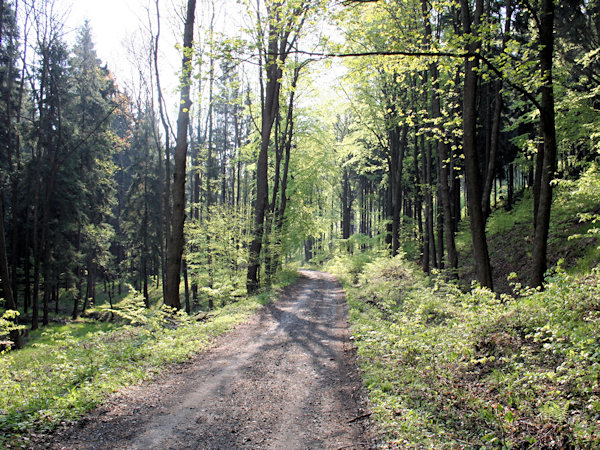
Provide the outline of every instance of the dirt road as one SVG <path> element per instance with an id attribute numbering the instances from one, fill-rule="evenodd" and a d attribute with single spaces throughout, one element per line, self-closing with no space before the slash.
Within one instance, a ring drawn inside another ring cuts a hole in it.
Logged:
<path id="1" fill-rule="evenodd" d="M 121 392 L 54 443 L 53 448 L 114 448 L 149 449 L 215 448 L 220 449 L 245 448 L 297 449 L 316 448 L 370 448 L 364 398 L 349 334 L 343 292 L 339 284 L 329 274 L 303 270 L 301 279 L 285 290 L 280 300 L 266 307 L 250 320 L 219 340 L 216 346 L 192 359 L 189 363 L 176 366 L 153 382 Z"/>

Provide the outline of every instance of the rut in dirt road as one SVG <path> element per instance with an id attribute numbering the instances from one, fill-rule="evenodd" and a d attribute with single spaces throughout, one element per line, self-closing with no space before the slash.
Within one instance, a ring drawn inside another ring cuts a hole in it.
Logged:
<path id="1" fill-rule="evenodd" d="M 126 391 L 90 416 L 82 426 L 72 430 L 54 447 L 61 448 L 224 448 L 271 448 L 276 449 L 335 448 L 367 448 L 371 446 L 368 437 L 363 391 L 356 367 L 354 350 L 349 338 L 346 308 L 342 288 L 331 275 L 313 271 L 301 271 L 302 278 L 285 290 L 280 299 L 265 308 L 248 322 L 220 340 L 217 346 L 197 356 L 188 364 L 179 367 L 179 373 L 167 373 L 154 382 Z"/>

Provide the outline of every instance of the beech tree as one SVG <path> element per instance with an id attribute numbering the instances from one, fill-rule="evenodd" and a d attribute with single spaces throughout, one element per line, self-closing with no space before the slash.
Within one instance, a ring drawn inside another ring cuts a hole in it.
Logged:
<path id="1" fill-rule="evenodd" d="M 482 193 L 481 180 L 481 172 L 476 141 L 476 102 L 479 60 L 476 56 L 465 57 L 464 70 L 463 119 L 463 151 L 465 155 L 465 168 L 467 188 L 467 194 L 473 252 L 477 280 L 484 286 L 493 289 L 493 282 L 485 229 L 485 218 L 481 204 Z M 483 13 L 483 0 L 475 0 L 475 10 L 472 10 L 468 0 L 461 0 L 461 11 L 463 31 L 467 42 L 465 49 L 466 53 L 475 54 L 480 51 L 481 40 L 478 35 Z"/>
<path id="2" fill-rule="evenodd" d="M 263 245 L 264 231 L 264 222 L 268 204 L 268 153 L 273 125 L 280 109 L 280 95 L 282 68 L 294 46 L 309 9 L 309 3 L 302 0 L 291 2 L 278 1 L 272 2 L 267 2 L 265 6 L 267 11 L 266 24 L 262 23 L 259 11 L 257 19 L 257 36 L 261 71 L 260 76 L 261 119 L 260 132 L 260 148 L 257 161 L 256 180 L 256 197 L 254 209 L 254 219 L 253 238 L 250 245 L 247 278 L 247 293 L 255 293 L 259 287 L 260 254 Z M 265 72 L 263 77 L 262 67 Z"/>
<path id="3" fill-rule="evenodd" d="M 184 26 L 182 68 L 180 88 L 181 98 L 177 123 L 177 137 L 174 158 L 173 187 L 173 211 L 171 221 L 171 231 L 167 253 L 165 304 L 179 310 L 181 305 L 179 294 L 182 255 L 184 246 L 185 194 L 186 162 L 188 142 L 187 137 L 189 122 L 191 102 L 190 91 L 192 49 L 196 1 L 188 0 L 186 18 Z"/>

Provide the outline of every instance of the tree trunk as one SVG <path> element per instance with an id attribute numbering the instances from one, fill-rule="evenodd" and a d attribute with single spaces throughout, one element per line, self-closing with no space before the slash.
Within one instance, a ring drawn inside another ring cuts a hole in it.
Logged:
<path id="1" fill-rule="evenodd" d="M 150 308 L 150 304 L 148 288 L 148 276 L 149 278 L 148 269 L 148 224 L 149 226 L 148 213 L 147 180 L 147 167 L 146 169 L 144 179 L 144 209 L 142 227 L 142 253 L 141 257 L 142 259 L 143 295 L 146 308 Z"/>
<path id="2" fill-rule="evenodd" d="M 450 161 L 447 144 L 441 138 L 437 140 L 437 150 L 439 166 L 439 177 L 438 181 L 439 189 L 439 195 L 443 212 L 439 214 L 443 217 L 444 233 L 446 241 L 446 251 L 448 262 L 448 267 L 452 277 L 457 278 L 458 258 L 455 241 L 455 226 L 453 223 L 453 217 L 450 194 L 450 189 L 448 184 Z M 439 93 L 439 73 L 437 64 L 434 62 L 430 64 L 430 73 L 432 81 L 432 117 L 437 124 L 438 132 L 441 136 L 443 130 L 440 122 L 442 117 L 441 112 L 441 105 Z M 426 41 L 429 47 L 432 38 L 432 34 L 427 1 L 422 0 L 422 10 L 425 21 L 426 37 Z M 438 244 L 443 249 L 442 241 L 440 240 Z M 440 257 L 440 265 L 442 265 L 442 260 Z"/>
<path id="3" fill-rule="evenodd" d="M 196 0 L 187 0 L 187 12 L 184 31 L 181 85 L 181 98 L 177 124 L 177 137 L 174 158 L 173 203 L 173 210 L 171 224 L 171 233 L 167 250 L 167 282 L 165 300 L 166 305 L 181 310 L 181 304 L 179 296 L 180 274 L 184 240 L 185 202 L 185 181 L 187 146 L 187 134 L 189 122 L 189 110 L 191 106 L 190 94 L 192 45 L 194 25 Z"/>
<path id="4" fill-rule="evenodd" d="M 420 172 L 418 153 L 419 154 L 418 147 L 418 138 L 416 130 L 415 131 L 413 150 L 413 165 L 415 180 L 414 179 L 415 193 L 415 217 L 417 221 L 418 231 L 418 241 L 422 242 L 423 231 L 422 216 L 422 209 L 421 190 L 420 183 L 421 185 Z"/>
<path id="5" fill-rule="evenodd" d="M 554 14 L 555 6 L 553 0 L 542 0 L 540 19 L 540 68 L 542 79 L 544 83 L 541 89 L 541 108 L 540 112 L 543 143 L 543 163 L 541 168 L 538 205 L 536 217 L 533 247 L 533 271 L 532 286 L 543 286 L 544 276 L 547 269 L 547 244 L 551 212 L 552 194 L 552 182 L 556 168 L 556 158 L 557 152 L 556 139 L 552 67 L 553 61 L 554 39 L 553 35 L 554 25 Z"/>
<path id="6" fill-rule="evenodd" d="M 58 315 L 59 313 L 59 307 L 60 287 L 60 279 L 57 277 L 54 282 L 53 299 L 53 300 L 55 304 L 55 314 Z"/>
<path id="7" fill-rule="evenodd" d="M 342 239 L 346 240 L 350 238 L 351 232 L 351 221 L 352 199 L 352 188 L 350 184 L 348 169 L 345 166 L 343 170 L 342 187 Z"/>
<path id="8" fill-rule="evenodd" d="M 13 296 L 12 287 L 10 281 L 8 261 L 6 251 L 4 220 L 3 192 L 0 192 L 0 276 L 2 279 L 2 286 L 6 309 L 17 310 L 17 306 Z M 10 332 L 9 336 L 15 348 L 21 348 L 20 334 L 18 330 L 15 330 Z M 15 325 L 18 325 L 18 320 L 16 317 L 14 320 Z"/>
<path id="9" fill-rule="evenodd" d="M 511 162 L 508 166 L 508 170 L 507 191 L 507 199 L 506 210 L 511 210 L 513 201 L 514 193 L 514 162 Z"/>
<path id="10" fill-rule="evenodd" d="M 27 315 L 29 307 L 31 303 L 31 268 L 30 249 L 30 245 L 29 241 L 30 237 L 30 233 L 26 233 L 25 243 L 24 248 L 24 287 L 24 311 Z"/>
<path id="11" fill-rule="evenodd" d="M 490 200 L 491 190 L 496 171 L 496 157 L 499 145 L 501 116 L 503 104 L 502 90 L 503 84 L 502 80 L 497 80 L 496 84 L 494 110 L 493 112 L 490 145 L 490 150 L 482 197 L 482 205 L 484 217 L 487 219 L 491 213 Z M 506 13 L 504 31 L 502 42 L 501 51 L 504 52 L 510 31 L 510 25 L 513 9 L 511 0 L 506 0 Z"/>
<path id="12" fill-rule="evenodd" d="M 50 261 L 51 253 L 50 244 L 47 238 L 44 238 L 45 243 L 44 248 L 44 257 L 43 261 L 44 275 L 44 285 L 43 308 L 43 318 L 42 322 L 45 327 L 49 324 L 49 305 L 51 298 L 51 291 L 52 287 L 51 280 L 51 265 Z"/>
<path id="13" fill-rule="evenodd" d="M 278 270 L 280 263 L 283 226 L 287 204 L 287 186 L 292 143 L 292 139 L 294 134 L 294 115 L 293 115 L 295 91 L 301 67 L 295 69 L 292 84 L 292 89 L 288 106 L 288 114 L 286 126 L 287 132 L 285 143 L 285 154 L 284 159 L 283 174 L 281 182 L 281 196 L 279 208 L 277 212 L 276 225 L 276 247 L 274 257 L 272 263 L 273 267 L 270 269 L 273 274 Z"/>
<path id="14" fill-rule="evenodd" d="M 170 128 L 164 107 L 164 100 L 161 87 L 158 63 L 158 47 L 160 35 L 160 15 L 159 0 L 155 0 L 157 27 L 157 32 L 154 42 L 154 69 L 157 86 L 159 113 L 164 132 L 165 146 L 164 150 L 165 162 L 164 191 L 163 203 L 164 211 L 164 233 L 163 254 L 163 259 L 162 263 L 163 269 L 163 296 L 166 300 L 167 294 L 167 282 L 168 248 L 171 235 L 171 169 L 170 146 Z"/>
<path id="15" fill-rule="evenodd" d="M 184 257 L 182 264 L 183 266 L 184 286 L 185 309 L 185 310 L 187 314 L 190 314 L 191 310 L 190 301 L 190 294 L 188 278 L 188 269 L 187 264 Z"/>
<path id="16" fill-rule="evenodd" d="M 485 220 L 481 206 L 482 193 L 479 162 L 476 141 L 476 115 L 477 71 L 478 61 L 475 57 L 465 58 L 464 92 L 463 97 L 463 149 L 465 156 L 465 170 L 467 189 L 467 203 L 469 212 L 474 261 L 478 283 L 493 290 L 493 283 L 485 230 Z M 472 21 L 471 17 L 469 0 L 461 0 L 463 27 L 464 33 L 477 35 L 483 8 L 483 0 L 476 0 L 476 8 Z M 470 38 L 465 50 L 469 53 L 476 53 L 480 47 L 479 39 Z"/>
<path id="17" fill-rule="evenodd" d="M 272 201 L 267 206 L 267 210 L 265 222 L 265 238 L 264 247 L 266 274 L 266 283 L 271 284 L 272 251 L 273 252 L 270 241 L 275 209 L 276 208 L 280 181 L 281 162 L 283 155 L 284 145 L 281 138 L 280 123 L 280 114 L 278 114 L 275 121 L 275 137 L 274 141 L 275 153 L 275 167 L 272 192 Z"/>
<path id="18" fill-rule="evenodd" d="M 496 157 L 499 143 L 500 127 L 502 107 L 502 96 L 501 91 L 502 85 L 501 81 L 498 80 L 496 89 L 495 102 L 492 120 L 490 143 L 490 149 L 488 157 L 488 161 L 482 195 L 482 209 L 484 217 L 487 220 L 491 212 L 490 200 L 492 188 L 494 183 L 496 172 Z"/>
<path id="19" fill-rule="evenodd" d="M 279 206 L 275 212 L 275 243 L 273 251 L 273 257 L 271 261 L 271 267 L 267 268 L 272 277 L 278 270 L 280 263 L 282 239 L 283 225 L 287 203 L 287 187 L 292 141 L 294 134 L 294 104 L 296 88 L 302 65 L 295 68 L 291 86 L 291 91 L 289 99 L 283 147 L 284 149 L 283 172 L 281 180 L 281 189 Z"/>
<path id="20" fill-rule="evenodd" d="M 275 19 L 271 18 L 268 35 L 268 52 L 266 66 L 267 83 L 264 92 L 264 98 L 262 106 L 261 137 L 261 142 L 256 169 L 256 197 L 254 211 L 254 225 L 249 252 L 249 259 L 247 275 L 247 293 L 251 294 L 257 291 L 259 287 L 258 274 L 260 266 L 260 256 L 264 234 L 264 222 L 268 199 L 268 152 L 273 124 L 279 109 L 279 98 L 281 70 L 278 65 L 284 55 L 278 55 L 278 31 Z"/>
<path id="21" fill-rule="evenodd" d="M 425 217 L 423 235 L 423 251 L 422 268 L 425 273 L 430 273 L 431 265 L 431 241 L 432 235 L 430 231 L 433 229 L 431 222 L 431 186 L 428 182 L 430 177 L 429 176 L 431 160 L 431 156 L 426 149 L 431 147 L 425 145 L 425 139 L 424 135 L 420 135 L 420 151 L 423 162 L 422 169 L 422 174 L 424 187 L 423 191 L 424 203 L 424 211 Z"/>
<path id="22" fill-rule="evenodd" d="M 84 271 L 83 266 L 80 266 L 77 271 L 76 292 L 73 300 L 74 302 L 72 314 L 72 319 L 75 320 L 77 319 L 79 313 L 78 309 L 82 294 L 83 283 Z"/>
<path id="23" fill-rule="evenodd" d="M 393 200 L 393 224 L 392 229 L 393 233 L 392 238 L 392 253 L 394 256 L 398 254 L 400 246 L 400 226 L 402 206 L 402 178 L 404 157 L 405 149 L 407 144 L 408 126 L 406 123 L 401 130 L 399 126 L 396 127 L 395 134 L 398 140 L 397 145 L 397 157 L 394 169 L 394 192 L 392 196 Z"/>

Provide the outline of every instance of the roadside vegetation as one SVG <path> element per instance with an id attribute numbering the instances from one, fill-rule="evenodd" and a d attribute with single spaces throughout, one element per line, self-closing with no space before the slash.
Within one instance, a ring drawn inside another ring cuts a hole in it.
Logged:
<path id="1" fill-rule="evenodd" d="M 570 274 L 584 274 L 600 263 L 597 239 L 599 230 L 600 206 L 598 202 L 600 195 L 600 172 L 596 162 L 586 166 L 579 178 L 567 180 L 556 180 L 552 216 L 549 229 L 548 248 L 549 265 L 555 264 L 560 260 L 563 268 Z M 494 279 L 495 291 L 503 293 L 512 293 L 515 282 L 526 286 L 531 278 L 531 243 L 533 239 L 533 229 L 531 221 L 531 212 L 533 208 L 533 196 L 531 190 L 526 190 L 518 201 L 507 210 L 505 204 L 499 203 L 498 207 L 490 217 L 487 224 L 487 232 Z M 457 245 L 460 255 L 459 272 L 463 288 L 467 290 L 474 275 L 470 237 L 467 225 L 464 222 L 457 236 Z"/>
<path id="2" fill-rule="evenodd" d="M 341 253 L 327 262 L 324 267 L 338 276 L 346 288 L 352 328 L 358 351 L 360 368 L 373 410 L 372 416 L 381 440 L 394 447 L 412 447 L 455 448 L 485 446 L 508 448 L 592 448 L 600 445 L 600 278 L 598 242 L 595 238 L 594 209 L 598 205 L 592 200 L 600 185 L 597 169 L 593 166 L 576 182 L 562 183 L 556 200 L 551 228 L 552 256 L 568 255 L 569 265 L 558 259 L 547 277 L 544 290 L 527 288 L 519 283 L 517 274 L 510 275 L 506 283 L 512 293 L 496 294 L 475 284 L 467 290 L 445 280 L 442 274 L 425 275 L 406 253 L 391 258 L 382 252 Z M 490 219 L 489 233 L 493 242 L 504 242 L 503 246 L 492 247 L 492 258 L 496 261 L 520 256 L 511 252 L 522 245 L 523 234 L 514 230 L 526 226 L 520 219 L 531 204 L 526 192 L 524 200 L 511 211 L 496 210 Z"/>

